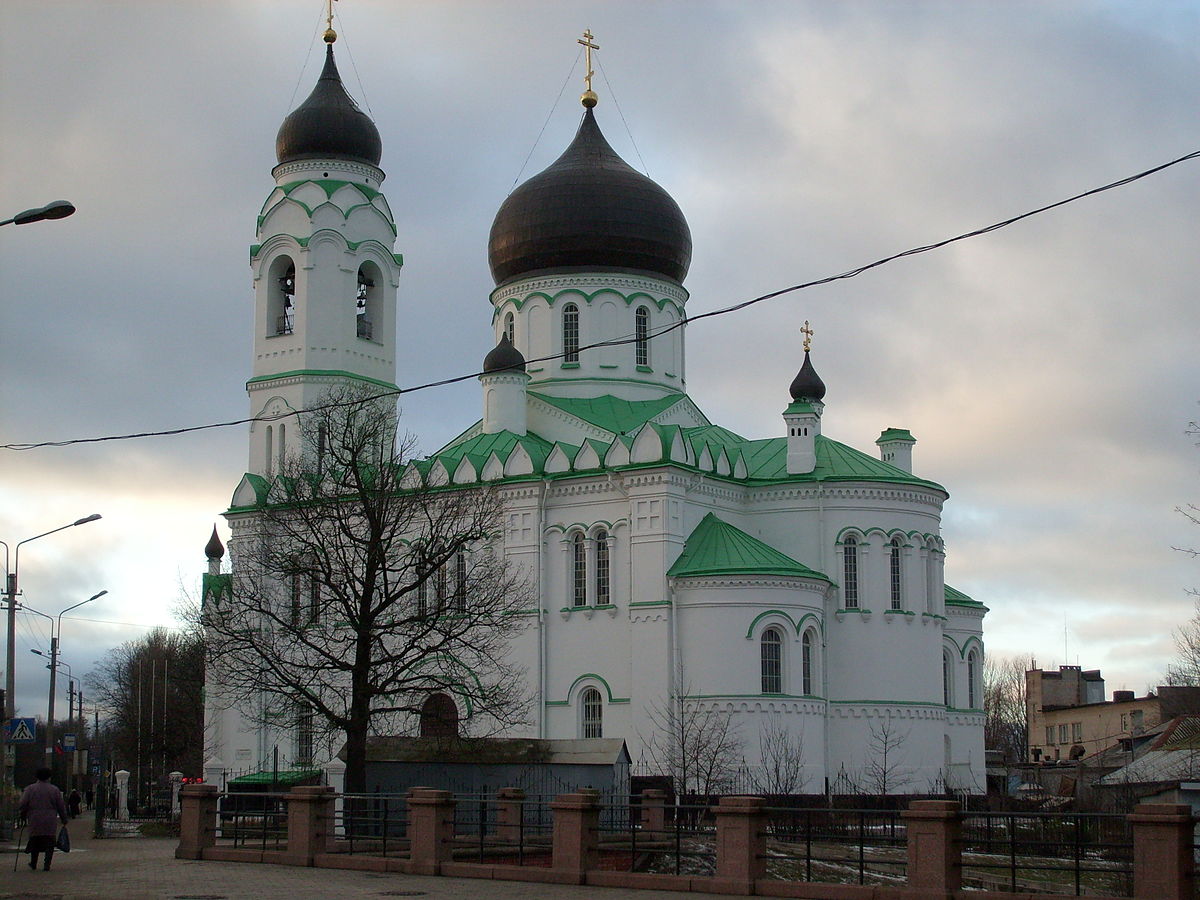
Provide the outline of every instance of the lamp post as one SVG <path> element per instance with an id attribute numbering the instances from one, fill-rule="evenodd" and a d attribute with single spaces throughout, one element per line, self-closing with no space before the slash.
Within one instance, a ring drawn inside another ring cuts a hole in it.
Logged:
<path id="1" fill-rule="evenodd" d="M 59 665 L 63 665 L 58 659 L 59 640 L 61 633 L 61 624 L 63 615 L 68 612 L 93 601 L 107 594 L 107 590 L 102 590 L 89 598 L 64 609 L 57 615 L 56 624 L 52 629 L 50 653 L 50 686 L 48 708 L 48 717 L 46 725 L 46 737 L 45 752 L 49 758 L 48 762 L 53 764 L 53 740 L 54 714 L 56 694 L 56 676 Z M 36 649 L 31 651 L 40 656 L 45 655 Z"/>
<path id="2" fill-rule="evenodd" d="M 23 211 L 6 220 L 0 221 L 0 226 L 11 224 L 22 225 L 44 220 L 60 219 L 71 215 L 77 210 L 71 202 L 64 200 L 57 200 L 40 207 Z"/>

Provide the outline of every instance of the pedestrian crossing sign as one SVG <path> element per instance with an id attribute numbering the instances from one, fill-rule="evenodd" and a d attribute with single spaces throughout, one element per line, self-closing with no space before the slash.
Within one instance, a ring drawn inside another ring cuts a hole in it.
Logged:
<path id="1" fill-rule="evenodd" d="M 36 724 L 34 718 L 12 718 L 8 723 L 6 739 L 7 743 L 34 743 L 36 739 Z"/>

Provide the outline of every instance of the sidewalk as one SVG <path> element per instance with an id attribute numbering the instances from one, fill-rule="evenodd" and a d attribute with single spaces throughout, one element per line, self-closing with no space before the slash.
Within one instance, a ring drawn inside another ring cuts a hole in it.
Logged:
<path id="1" fill-rule="evenodd" d="M 637 890 L 391 874 L 259 864 L 182 860 L 173 858 L 178 839 L 132 837 L 97 839 L 90 837 L 90 822 L 80 818 L 71 825 L 73 851 L 69 854 L 55 853 L 51 871 L 30 871 L 27 855 L 19 854 L 15 873 L 13 844 L 6 843 L 0 856 L 0 898 L 51 900 L 92 900 L 109 897 L 118 900 L 301 900 L 336 897 L 341 900 L 419 895 L 430 898 L 486 898 L 490 900 L 635 900 L 714 900 L 718 895 Z"/>

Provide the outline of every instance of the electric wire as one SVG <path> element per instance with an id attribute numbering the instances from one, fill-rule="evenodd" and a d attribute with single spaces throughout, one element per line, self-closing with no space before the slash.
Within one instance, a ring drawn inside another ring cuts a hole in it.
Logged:
<path id="1" fill-rule="evenodd" d="M 549 124 L 567 86 L 577 66 L 583 51 L 581 47 L 565 78 L 544 122 L 510 188 L 507 193 L 511 194 L 523 174 L 545 131 Z"/>
<path id="2" fill-rule="evenodd" d="M 608 78 L 602 62 L 601 55 L 597 53 L 596 60 L 606 87 L 612 97 L 614 106 L 617 111 L 637 157 L 641 165 L 642 172 L 649 178 L 649 171 L 624 114 L 623 110 L 616 96 L 615 90 Z"/>
<path id="3" fill-rule="evenodd" d="M 1200 149 L 1137 173 L 967 232 L 895 253 L 835 274 L 785 287 L 727 306 L 689 317 L 655 331 L 648 339 L 657 338 L 683 327 L 704 320 L 732 314 L 764 302 L 795 292 L 856 277 L 871 270 L 901 259 L 934 251 L 959 242 L 991 233 L 1027 219 L 1094 195 L 1125 186 L 1174 166 L 1200 157 Z M 293 416 L 361 404 L 368 401 L 356 399 L 327 403 L 279 414 L 253 416 L 195 426 L 55 441 L 0 443 L 0 450 L 21 451 L 157 437 L 167 437 L 258 422 L 272 422 Z M 405 388 L 383 391 L 372 397 L 372 401 L 388 397 L 405 395 L 475 379 L 486 373 L 475 371 L 432 381 Z M 598 348 L 625 345 L 639 340 L 635 335 L 592 343 L 576 348 L 579 353 Z M 545 362 L 563 358 L 565 352 L 529 359 L 527 363 Z"/>

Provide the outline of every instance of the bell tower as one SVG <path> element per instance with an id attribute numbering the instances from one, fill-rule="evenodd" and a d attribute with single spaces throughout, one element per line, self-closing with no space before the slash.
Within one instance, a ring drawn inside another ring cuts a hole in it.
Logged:
<path id="1" fill-rule="evenodd" d="M 396 295 L 403 258 L 394 252 L 397 227 L 380 186 L 386 175 L 379 167 L 382 147 L 377 127 L 347 93 L 338 73 L 333 48 L 337 35 L 330 26 L 325 33 L 326 56 L 323 70 L 310 96 L 284 119 L 276 139 L 275 185 L 258 215 L 256 242 L 250 252 L 255 301 L 252 374 L 247 384 L 251 415 L 282 418 L 252 423 L 248 472 L 270 478 L 286 455 L 299 452 L 299 422 L 286 413 L 313 405 L 334 385 L 355 381 L 394 390 L 396 374 Z"/>

